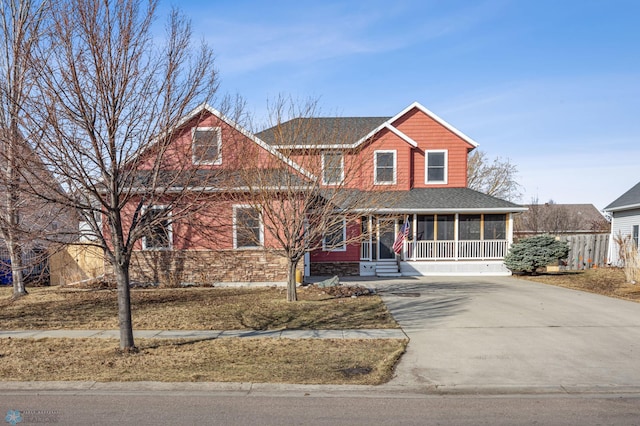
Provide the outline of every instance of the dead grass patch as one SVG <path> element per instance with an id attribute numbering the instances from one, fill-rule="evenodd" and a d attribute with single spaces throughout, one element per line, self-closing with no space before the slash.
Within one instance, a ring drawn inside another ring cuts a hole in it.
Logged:
<path id="1" fill-rule="evenodd" d="M 300 301 L 293 303 L 286 302 L 285 288 L 194 288 L 132 289 L 132 312 L 134 329 L 219 330 L 251 329 L 256 330 L 295 329 L 338 329 L 399 328 L 378 295 L 373 295 L 350 298 L 337 298 L 313 288 L 299 290 Z M 10 300 L 11 288 L 0 288 L 0 323 L 4 329 L 117 329 L 117 298 L 115 290 L 104 289 L 98 290 L 74 289 L 63 287 L 29 288 L 30 295 L 15 301 Z"/>
<path id="2" fill-rule="evenodd" d="M 117 350 L 114 340 L 102 339 L 62 339 L 0 339 L 0 376 L 3 380 L 18 381 L 151 381 L 174 382 L 256 382 L 318 384 L 352 384 L 375 385 L 386 382 L 392 377 L 394 366 L 406 348 L 406 340 L 390 339 L 244 339 L 230 338 L 199 341 L 138 339 L 139 352 L 124 354 Z"/>
<path id="3" fill-rule="evenodd" d="M 598 268 L 582 271 L 573 271 L 553 273 L 547 273 L 535 276 L 518 276 L 518 278 L 542 283 L 591 292 L 612 297 L 616 297 L 634 301 L 640 302 L 640 285 L 626 282 L 624 271 L 620 268 Z"/>

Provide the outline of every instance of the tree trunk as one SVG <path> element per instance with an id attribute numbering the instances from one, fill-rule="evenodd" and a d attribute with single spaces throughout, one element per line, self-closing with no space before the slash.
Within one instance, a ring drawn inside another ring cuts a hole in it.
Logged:
<path id="1" fill-rule="evenodd" d="M 127 264 L 123 265 L 116 262 L 114 266 L 116 277 L 118 301 L 118 313 L 120 337 L 120 349 L 124 351 L 135 351 L 135 347 L 133 333 L 131 311 L 131 306 L 129 281 L 129 265 Z"/>
<path id="2" fill-rule="evenodd" d="M 291 259 L 288 259 L 288 274 L 287 297 L 287 301 L 292 302 L 298 300 L 297 296 L 296 283 L 296 273 L 297 265 L 298 261 L 295 261 Z"/>
<path id="3" fill-rule="evenodd" d="M 25 285 L 23 277 L 22 252 L 21 246 L 12 239 L 11 239 L 7 243 L 11 265 L 13 289 L 13 294 L 12 298 L 16 299 L 28 294 Z"/>

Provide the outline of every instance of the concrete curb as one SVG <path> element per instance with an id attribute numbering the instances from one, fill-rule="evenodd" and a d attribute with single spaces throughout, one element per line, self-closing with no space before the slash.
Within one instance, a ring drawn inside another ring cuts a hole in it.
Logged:
<path id="1" fill-rule="evenodd" d="M 640 395 L 640 386 L 587 386 L 583 385 L 541 386 L 512 385 L 506 386 L 430 386 L 356 385 L 311 385 L 267 383 L 205 382 L 97 382 L 93 381 L 49 382 L 40 381 L 30 382 L 0 382 L 0 394 L 31 393 L 36 392 L 40 394 L 128 394 L 160 393 L 169 394 L 219 394 L 253 396 L 267 395 L 284 397 L 289 396 L 342 397 L 346 396 L 353 397 L 417 398 L 451 396 L 492 396 L 525 395 L 535 396 L 548 395 L 560 396 L 611 395 L 625 395 L 636 396 Z"/>
<path id="2" fill-rule="evenodd" d="M 287 330 L 134 330 L 134 338 L 183 339 L 207 339 L 230 338 L 275 338 L 298 339 L 404 339 L 408 338 L 402 329 L 365 329 L 343 330 Z M 114 330 L 0 330 L 0 338 L 29 339 L 56 338 L 119 338 L 119 330 Z"/>

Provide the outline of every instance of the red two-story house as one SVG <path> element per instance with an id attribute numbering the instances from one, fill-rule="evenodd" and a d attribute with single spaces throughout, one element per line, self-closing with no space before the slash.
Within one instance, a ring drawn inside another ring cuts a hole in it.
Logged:
<path id="1" fill-rule="evenodd" d="M 345 224 L 341 235 L 346 244 L 340 244 L 340 235 L 331 235 L 333 244 L 318 249 L 304 257 L 305 275 L 348 274 L 366 276 L 511 274 L 502 262 L 512 240 L 514 214 L 527 208 L 467 188 L 467 156 L 478 144 L 417 102 L 392 117 L 299 118 L 253 135 L 208 105 L 201 106 L 184 119 L 176 131 L 174 158 L 189 159 L 195 168 L 219 169 L 232 174 L 234 167 L 249 156 L 257 155 L 281 162 L 299 181 L 320 179 L 324 188 L 330 190 L 341 184 L 354 164 L 358 164 L 357 178 L 350 180 L 346 189 L 389 195 L 384 203 L 362 208 L 363 213 L 355 231 L 363 236 L 360 240 L 346 239 L 355 232 Z M 211 211 L 198 214 L 217 219 L 218 225 L 205 232 L 184 224 L 165 222 L 155 230 L 160 236 L 146 236 L 138 247 L 132 270 L 134 278 L 159 280 L 163 274 L 184 283 L 228 282 L 243 283 L 285 282 L 286 278 L 286 262 L 260 249 L 272 243 L 260 216 L 249 214 L 250 207 L 236 200 L 225 199 L 219 188 L 209 188 L 217 198 L 211 204 Z M 275 134 L 305 121 L 316 129 L 315 135 L 332 135 L 330 140 L 306 140 L 288 139 L 285 145 Z M 309 168 L 300 156 L 303 151 L 305 156 L 315 156 L 316 169 Z M 405 238 L 393 248 L 401 228 Z M 200 148 L 199 139 L 215 141 Z"/>
<path id="2" fill-rule="evenodd" d="M 363 240 L 359 243 L 310 253 L 305 260 L 305 274 L 328 275 L 337 273 L 366 276 L 437 275 L 511 275 L 502 262 L 512 241 L 513 229 L 513 215 L 527 208 L 467 188 L 467 160 L 469 152 L 479 146 L 476 142 L 418 103 L 414 103 L 392 117 L 310 118 L 317 126 L 345 130 L 338 140 L 329 140 L 312 145 L 323 165 L 330 164 L 333 170 L 322 169 L 323 183 L 331 187 L 331 177 L 349 175 L 348 165 L 356 164 L 364 171 L 361 178 L 347 184 L 358 189 L 390 193 L 388 204 L 366 209 L 368 214 L 362 217 Z M 268 143 L 272 143 L 272 130 L 268 129 L 256 135 Z M 405 238 L 396 251 L 393 246 L 404 223 Z M 299 148 L 304 149 L 306 141 L 302 141 Z M 291 148 L 275 145 L 275 149 Z M 346 169 L 336 172 L 335 167 Z M 356 161 L 347 157 L 356 156 Z M 331 134 L 327 131 L 318 134 Z"/>

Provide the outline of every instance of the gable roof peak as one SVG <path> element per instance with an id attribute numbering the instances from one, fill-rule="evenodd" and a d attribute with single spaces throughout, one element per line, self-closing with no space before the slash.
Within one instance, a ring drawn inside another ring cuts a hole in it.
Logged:
<path id="1" fill-rule="evenodd" d="M 640 208 L 640 181 L 608 205 L 603 209 L 606 211 L 610 211 L 611 212 L 621 210 L 636 208 Z"/>
<path id="2" fill-rule="evenodd" d="M 414 102 L 390 119 L 387 123 L 391 124 L 395 121 L 403 116 L 413 109 L 417 109 L 425 114 L 471 145 L 476 148 L 480 145 L 471 138 L 453 126 L 433 112 L 415 100 Z"/>

